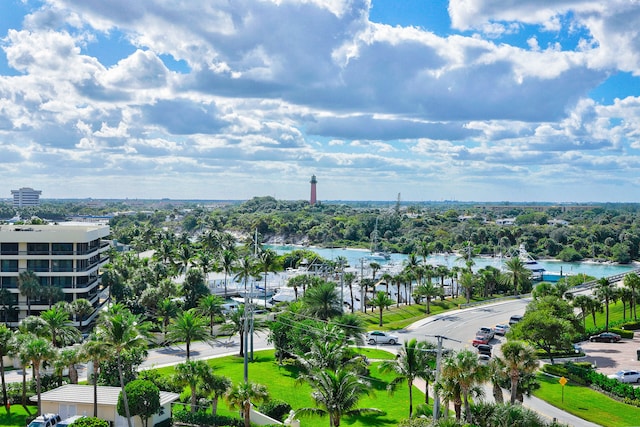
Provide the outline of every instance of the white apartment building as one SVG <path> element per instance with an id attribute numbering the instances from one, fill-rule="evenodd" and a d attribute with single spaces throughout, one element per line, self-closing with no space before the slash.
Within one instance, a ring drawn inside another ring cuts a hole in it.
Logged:
<path id="1" fill-rule="evenodd" d="M 0 225 L 0 289 L 6 289 L 9 293 L 9 305 L 12 309 L 0 306 L 0 321 L 7 320 L 8 326 L 17 326 L 18 322 L 27 316 L 27 301 L 26 296 L 21 295 L 18 285 L 18 275 L 24 271 L 32 271 L 38 276 L 41 286 L 57 286 L 62 289 L 66 301 L 71 302 L 79 298 L 87 298 L 96 310 L 100 305 L 99 297 L 100 283 L 99 268 L 108 262 L 108 252 L 111 242 L 105 239 L 110 233 L 109 227 L 102 225 L 71 225 L 62 223 L 54 225 Z M 31 300 L 31 314 L 36 314 L 49 308 L 49 302 L 45 299 Z M 84 320 L 83 324 L 87 323 L 95 316 L 96 312 Z"/>
<path id="2" fill-rule="evenodd" d="M 18 190 L 11 190 L 13 198 L 13 207 L 19 208 L 27 206 L 39 206 L 39 198 L 42 192 L 41 190 L 35 190 L 31 188 L 27 187 L 23 187 Z"/>

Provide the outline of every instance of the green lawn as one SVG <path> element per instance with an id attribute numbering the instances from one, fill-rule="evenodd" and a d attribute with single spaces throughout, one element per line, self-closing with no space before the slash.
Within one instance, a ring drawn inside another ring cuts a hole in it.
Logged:
<path id="1" fill-rule="evenodd" d="M 435 300 L 431 301 L 430 306 L 430 314 L 426 315 L 426 307 L 425 303 L 408 305 L 401 305 L 399 308 L 394 305 L 383 311 L 383 326 L 379 327 L 379 311 L 375 308 L 373 312 L 369 308 L 366 313 L 358 312 L 357 314 L 364 320 L 367 330 L 396 330 L 403 329 L 415 322 L 424 318 L 450 310 L 458 308 L 460 304 L 466 303 L 466 298 L 462 297 L 454 299 L 446 299 L 445 301 Z M 481 299 L 472 299 L 473 302 L 477 301 L 481 301 Z"/>
<path id="2" fill-rule="evenodd" d="M 11 415 L 7 414 L 5 409 L 0 409 L 0 426 L 7 426 L 24 427 L 26 424 L 26 420 L 28 416 L 37 414 L 37 406 L 28 406 L 29 413 L 22 405 L 11 405 Z"/>
<path id="3" fill-rule="evenodd" d="M 630 426 L 639 424 L 640 418 L 640 408 L 622 403 L 587 387 L 577 385 L 571 382 L 567 383 L 564 388 L 564 400 L 562 396 L 562 387 L 556 378 L 539 373 L 538 378 L 541 388 L 533 392 L 535 396 L 565 411 L 584 419 L 606 427 Z"/>
<path id="4" fill-rule="evenodd" d="M 298 371 L 296 367 L 289 365 L 280 367 L 275 361 L 272 350 L 255 352 L 255 361 L 249 365 L 249 378 L 251 382 L 263 384 L 267 387 L 272 398 L 286 401 L 295 409 L 315 406 L 311 394 L 311 388 L 305 383 L 296 382 Z M 386 390 L 387 383 L 394 378 L 392 374 L 381 374 L 378 370 L 379 362 L 373 362 L 370 367 L 370 375 L 368 379 L 371 383 L 372 395 L 363 397 L 360 402 L 359 407 L 372 407 L 384 410 L 386 415 L 349 417 L 345 417 L 342 425 L 355 427 L 376 426 L 396 426 L 400 420 L 408 417 L 408 391 L 406 386 L 400 388 L 391 396 Z M 222 358 L 211 359 L 207 362 L 215 369 L 217 374 L 229 377 L 235 383 L 243 381 L 243 359 L 236 356 L 229 356 Z M 327 418 L 312 417 L 303 419 L 302 424 L 309 427 L 320 426 L 327 426 L 329 422 Z M 380 350 L 370 349 L 364 349 L 368 358 L 373 359 L 388 355 L 388 353 Z M 424 401 L 424 394 L 414 387 L 414 406 Z M 237 412 L 230 413 L 223 402 L 218 410 L 221 414 L 237 416 Z M 165 375 L 173 372 L 173 367 L 165 367 L 157 370 Z"/>

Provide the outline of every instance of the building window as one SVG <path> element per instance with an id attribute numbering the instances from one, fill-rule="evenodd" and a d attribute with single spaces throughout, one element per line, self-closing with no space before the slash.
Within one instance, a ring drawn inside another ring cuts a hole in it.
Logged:
<path id="1" fill-rule="evenodd" d="M 18 243 L 2 243 L 0 246 L 0 254 L 3 255 L 17 255 L 19 254 L 18 249 Z"/>
<path id="2" fill-rule="evenodd" d="M 0 263 L 0 271 L 3 272 L 18 272 L 18 260 L 1 260 Z"/>
<path id="3" fill-rule="evenodd" d="M 77 254 L 81 255 L 84 254 L 88 253 L 89 248 L 88 243 L 77 243 Z"/>
<path id="4" fill-rule="evenodd" d="M 1 287 L 5 289 L 16 289 L 18 288 L 17 277 L 13 276 L 15 277 L 4 277 L 0 278 Z M 17 299 L 17 293 L 16 295 L 15 293 L 16 297 Z"/>
<path id="5" fill-rule="evenodd" d="M 73 243 L 52 243 L 52 255 L 73 255 Z"/>
<path id="6" fill-rule="evenodd" d="M 52 271 L 55 272 L 72 272 L 73 270 L 73 261 L 71 260 L 52 260 Z"/>
<path id="7" fill-rule="evenodd" d="M 27 253 L 30 255 L 49 255 L 49 244 L 47 243 L 28 243 L 27 246 Z"/>
<path id="8" fill-rule="evenodd" d="M 38 272 L 48 272 L 49 270 L 49 260 L 28 260 L 27 263 L 27 269 L 31 271 Z"/>
<path id="9" fill-rule="evenodd" d="M 58 287 L 63 288 L 73 288 L 73 278 L 71 277 L 51 277 L 51 284 Z"/>

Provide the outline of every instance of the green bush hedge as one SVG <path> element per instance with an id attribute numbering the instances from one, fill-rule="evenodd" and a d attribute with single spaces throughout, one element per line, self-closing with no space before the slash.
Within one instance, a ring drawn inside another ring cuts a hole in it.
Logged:
<path id="1" fill-rule="evenodd" d="M 609 331 L 613 333 L 619 334 L 622 338 L 629 339 L 633 339 L 634 335 L 634 331 L 632 330 L 626 330 L 618 328 L 610 328 Z"/>
<path id="2" fill-rule="evenodd" d="M 203 411 L 200 411 L 192 413 L 188 411 L 174 411 L 173 415 L 173 419 L 175 422 L 179 422 L 201 426 L 215 426 L 244 427 L 244 421 L 238 418 L 209 414 Z"/>
<path id="3" fill-rule="evenodd" d="M 627 322 L 622 325 L 621 326 L 622 329 L 629 330 L 636 330 L 640 329 L 640 321 L 634 321 L 632 322 Z"/>

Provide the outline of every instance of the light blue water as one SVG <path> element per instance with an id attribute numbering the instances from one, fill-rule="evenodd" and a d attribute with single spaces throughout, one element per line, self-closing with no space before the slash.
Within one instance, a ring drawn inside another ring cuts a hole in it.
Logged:
<path id="1" fill-rule="evenodd" d="M 549 273 L 562 273 L 566 275 L 585 274 L 596 278 L 607 277 L 633 270 L 635 267 L 631 265 L 615 265 L 603 263 L 569 263 L 558 261 L 539 260 L 538 262 L 546 271 L 545 275 Z M 306 247 L 305 249 L 312 250 L 324 259 L 334 260 L 340 256 L 346 258 L 350 266 L 357 267 L 363 263 L 367 266 L 372 261 L 366 257 L 371 253 L 367 250 L 335 248 L 326 248 Z M 428 263 L 434 265 L 444 265 L 450 268 L 454 266 L 464 266 L 464 261 L 454 254 L 449 255 L 433 254 L 426 259 Z M 500 268 L 501 260 L 494 258 L 481 258 L 474 258 L 474 270 L 489 266 Z M 391 254 L 391 259 L 387 261 L 374 261 L 381 265 L 389 263 L 401 263 L 408 259 L 407 255 L 399 254 Z M 291 246 L 269 245 L 279 254 L 288 253 L 295 249 L 303 249 L 297 246 Z"/>

